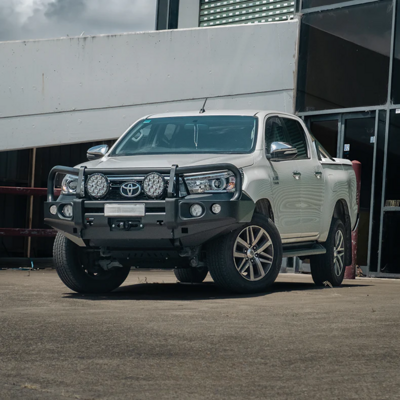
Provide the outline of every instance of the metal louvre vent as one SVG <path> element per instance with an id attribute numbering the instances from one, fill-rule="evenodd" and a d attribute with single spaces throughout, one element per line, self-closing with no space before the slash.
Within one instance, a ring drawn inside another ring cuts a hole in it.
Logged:
<path id="1" fill-rule="evenodd" d="M 269 0 L 201 0 L 200 9 L 200 27 L 239 24 L 261 23 L 268 22 L 284 21 L 293 18 L 295 11 L 295 1 Z"/>

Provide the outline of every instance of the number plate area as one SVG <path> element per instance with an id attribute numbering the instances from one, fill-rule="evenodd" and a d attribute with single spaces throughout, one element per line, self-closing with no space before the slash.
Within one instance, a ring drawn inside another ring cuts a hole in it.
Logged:
<path id="1" fill-rule="evenodd" d="M 145 203 L 132 203 L 128 204 L 120 203 L 115 203 L 113 204 L 105 204 L 104 213 L 105 217 L 141 217 L 145 216 Z"/>

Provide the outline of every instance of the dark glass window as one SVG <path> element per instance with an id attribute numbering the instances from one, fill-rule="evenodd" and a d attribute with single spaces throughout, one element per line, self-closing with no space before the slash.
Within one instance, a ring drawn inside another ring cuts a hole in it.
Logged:
<path id="1" fill-rule="evenodd" d="M 156 30 L 177 29 L 178 27 L 179 5 L 179 0 L 158 0 L 157 3 Z"/>
<path id="2" fill-rule="evenodd" d="M 304 9 L 315 7 L 319 7 L 326 6 L 334 4 L 336 4 L 348 1 L 349 0 L 303 0 L 301 7 Z"/>
<path id="3" fill-rule="evenodd" d="M 282 118 L 286 129 L 289 140 L 291 145 L 297 149 L 297 154 L 296 159 L 307 159 L 308 157 L 307 145 L 305 137 L 304 129 L 299 122 L 293 119 L 287 118 Z"/>
<path id="4" fill-rule="evenodd" d="M 300 44 L 297 107 L 297 111 L 307 111 L 379 105 L 386 103 L 389 66 L 390 43 L 391 37 L 392 1 L 381 1 L 374 3 L 361 5 L 304 15 L 302 19 Z"/>
<path id="5" fill-rule="evenodd" d="M 400 273 L 400 248 L 399 244 L 400 240 L 400 232 L 399 228 L 400 222 L 400 212 L 392 211 L 394 212 L 385 212 L 384 216 L 383 225 L 382 245 L 381 262 L 381 273 Z"/>
<path id="6" fill-rule="evenodd" d="M 168 0 L 158 0 L 157 3 L 156 24 L 156 30 L 163 30 L 167 29 L 168 17 Z"/>
<path id="7" fill-rule="evenodd" d="M 310 129 L 315 138 L 318 140 L 330 155 L 337 156 L 337 149 L 338 127 L 338 120 L 328 120 L 324 121 L 311 121 Z"/>
<path id="8" fill-rule="evenodd" d="M 178 27 L 179 7 L 179 0 L 170 0 L 169 9 L 168 29 L 177 29 Z"/>
<path id="9" fill-rule="evenodd" d="M 387 155 L 386 178 L 385 206 L 393 206 L 400 207 L 400 186 L 399 182 L 400 160 L 400 114 L 396 114 L 394 109 L 391 113 L 389 135 L 388 142 Z"/>
<path id="10" fill-rule="evenodd" d="M 392 100 L 394 104 L 400 104 L 400 5 L 398 2 L 397 6 L 396 19 L 395 37 L 394 60 L 393 66 L 392 85 Z"/>

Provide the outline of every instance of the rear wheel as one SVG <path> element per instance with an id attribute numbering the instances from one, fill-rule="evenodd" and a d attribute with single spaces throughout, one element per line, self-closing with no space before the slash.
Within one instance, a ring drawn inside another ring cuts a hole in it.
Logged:
<path id="1" fill-rule="evenodd" d="M 191 268 L 180 268 L 174 269 L 174 273 L 179 282 L 186 283 L 199 283 L 203 282 L 206 277 L 208 273 L 208 269 L 205 267 L 194 268 L 190 267 Z"/>
<path id="2" fill-rule="evenodd" d="M 106 271 L 96 263 L 96 258 L 93 253 L 88 252 L 78 246 L 58 232 L 55 240 L 53 250 L 53 257 L 57 272 L 63 283 L 72 290 L 81 293 L 104 293 L 109 292 L 117 288 L 124 282 L 130 271 L 130 267 L 115 267 Z"/>
<path id="3" fill-rule="evenodd" d="M 313 281 L 318 285 L 322 285 L 326 282 L 328 282 L 333 286 L 339 286 L 342 282 L 344 277 L 345 269 L 345 229 L 343 222 L 339 219 L 333 219 L 328 236 L 327 240 L 324 245 L 326 249 L 326 253 L 324 254 L 311 257 L 310 261 L 312 262 L 310 264 Z"/>
<path id="4" fill-rule="evenodd" d="M 263 291 L 273 284 L 280 270 L 282 258 L 282 247 L 280 235 L 276 227 L 272 221 L 263 215 L 255 213 L 251 222 L 208 244 L 207 249 L 207 264 L 211 275 L 216 284 L 228 290 L 240 293 L 253 293 Z"/>

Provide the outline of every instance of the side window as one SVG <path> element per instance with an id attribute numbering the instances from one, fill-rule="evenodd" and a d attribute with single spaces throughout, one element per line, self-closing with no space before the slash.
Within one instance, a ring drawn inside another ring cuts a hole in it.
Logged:
<path id="1" fill-rule="evenodd" d="M 289 138 L 289 143 L 297 149 L 297 155 L 296 159 L 308 159 L 308 152 L 306 139 L 304 130 L 302 126 L 299 122 L 294 119 L 286 118 L 282 118 L 287 134 Z"/>
<path id="2" fill-rule="evenodd" d="M 280 117 L 275 116 L 268 118 L 266 123 L 265 138 L 266 151 L 268 155 L 270 152 L 271 144 L 274 142 L 284 142 L 290 144 L 289 139 L 287 136 L 284 126 Z"/>

